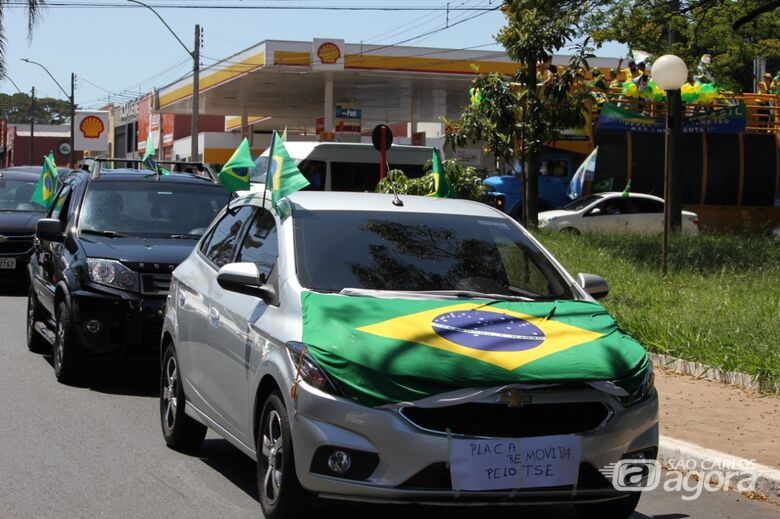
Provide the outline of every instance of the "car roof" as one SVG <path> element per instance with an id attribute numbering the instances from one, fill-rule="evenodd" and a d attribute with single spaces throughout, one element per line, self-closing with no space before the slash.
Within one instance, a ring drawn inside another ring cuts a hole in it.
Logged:
<path id="1" fill-rule="evenodd" d="M 629 192 L 629 198 L 642 198 L 649 199 L 660 202 L 663 202 L 663 199 L 656 196 L 644 193 Z M 606 198 L 611 198 L 623 196 L 623 192 L 611 191 L 613 192 L 605 192 L 591 193 L 595 195 L 600 195 Z"/>
<path id="2" fill-rule="evenodd" d="M 403 202 L 403 206 L 393 205 L 394 195 L 390 194 L 344 192 L 328 191 L 299 191 L 286 197 L 293 208 L 314 211 L 353 211 L 374 213 L 378 211 L 395 211 L 401 213 L 416 213 L 462 215 L 481 217 L 505 217 L 503 213 L 487 205 L 467 200 L 457 199 L 434 198 L 425 196 L 399 195 L 398 198 Z M 230 206 L 245 204 L 260 206 L 263 200 L 263 194 L 258 192 L 245 195 L 233 201 Z M 270 193 L 266 193 L 265 199 L 267 207 Z"/>
<path id="3" fill-rule="evenodd" d="M 353 143 L 331 142 L 305 141 L 285 141 L 284 144 L 286 150 L 291 157 L 304 158 L 310 154 L 315 148 L 340 150 L 359 149 L 374 149 L 373 145 L 369 143 Z M 431 152 L 432 148 L 428 147 L 393 144 L 391 149 L 396 150 L 419 150 Z M 270 148 L 260 156 L 268 156 L 270 152 Z"/>
<path id="4" fill-rule="evenodd" d="M 22 166 L 24 167 L 19 167 L 0 169 L 0 178 L 19 180 L 36 180 L 40 178 L 41 174 L 41 168 L 33 166 Z"/>
<path id="5" fill-rule="evenodd" d="M 97 178 L 90 178 L 91 182 L 133 181 L 139 182 L 146 181 L 150 182 L 173 183 L 202 184 L 208 184 L 221 187 L 221 186 L 207 177 L 194 175 L 189 173 L 182 173 L 172 172 L 168 175 L 162 175 L 158 176 L 149 170 L 143 170 L 126 168 L 120 169 L 101 169 L 100 174 Z M 85 175 L 90 175 L 86 171 Z"/>

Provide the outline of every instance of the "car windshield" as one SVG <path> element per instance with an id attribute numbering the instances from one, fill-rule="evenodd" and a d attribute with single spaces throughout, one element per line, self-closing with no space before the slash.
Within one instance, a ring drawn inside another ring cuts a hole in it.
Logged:
<path id="1" fill-rule="evenodd" d="M 562 276 L 527 236 L 507 219 L 452 215 L 385 212 L 331 211 L 311 211 L 296 208 L 294 216 L 295 251 L 298 277 L 303 286 L 317 291 L 340 292 L 345 289 L 361 289 L 391 291 L 443 291 L 466 295 L 490 294 L 531 299 L 571 298 L 572 294 Z"/>
<path id="2" fill-rule="evenodd" d="M 192 184 L 144 181 L 140 182 L 105 181 L 91 183 L 81 211 L 80 231 L 103 233 L 110 232 L 119 235 L 154 237 L 198 237 L 203 234 L 210 223 L 217 214 L 229 201 L 229 196 L 224 190 L 209 183 Z"/>
<path id="3" fill-rule="evenodd" d="M 587 207 L 593 203 L 603 198 L 601 195 L 592 194 L 581 198 L 577 199 L 562 207 L 563 210 L 578 211 Z"/>
<path id="4" fill-rule="evenodd" d="M 35 190 L 36 181 L 27 180 L 17 180 L 0 178 L 0 210 L 5 211 L 15 211 L 44 212 L 45 208 L 31 201 L 32 196 Z"/>

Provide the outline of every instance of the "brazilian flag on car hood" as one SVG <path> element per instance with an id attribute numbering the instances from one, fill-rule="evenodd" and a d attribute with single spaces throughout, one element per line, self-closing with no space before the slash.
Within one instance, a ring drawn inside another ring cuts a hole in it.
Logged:
<path id="1" fill-rule="evenodd" d="M 303 338 L 310 354 L 322 369 L 350 394 L 366 405 L 374 406 L 414 400 L 463 388 L 495 386 L 514 383 L 549 383 L 611 381 L 631 393 L 639 386 L 649 363 L 645 350 L 635 340 L 622 332 L 613 318 L 597 303 L 581 301 L 518 302 L 513 301 L 396 299 L 335 295 L 306 292 L 302 294 Z"/>

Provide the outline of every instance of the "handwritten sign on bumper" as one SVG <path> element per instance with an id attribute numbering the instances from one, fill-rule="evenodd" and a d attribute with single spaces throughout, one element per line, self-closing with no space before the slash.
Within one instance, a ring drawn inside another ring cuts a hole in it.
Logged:
<path id="1" fill-rule="evenodd" d="M 571 485 L 576 484 L 581 457 L 581 437 L 576 435 L 558 435 L 518 439 L 452 439 L 450 450 L 450 467 L 453 490 L 478 491 L 536 488 Z"/>

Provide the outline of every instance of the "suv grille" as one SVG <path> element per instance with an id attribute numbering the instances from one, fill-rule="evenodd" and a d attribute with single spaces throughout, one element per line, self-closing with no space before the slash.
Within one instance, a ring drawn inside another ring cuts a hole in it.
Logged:
<path id="1" fill-rule="evenodd" d="M 24 254 L 30 252 L 33 246 L 33 236 L 8 236 L 6 235 L 4 240 L 0 241 L 0 255 L 13 255 Z"/>
<path id="2" fill-rule="evenodd" d="M 168 293 L 171 281 L 171 274 L 151 274 L 145 273 L 141 275 L 142 294 L 163 295 Z"/>
<path id="3" fill-rule="evenodd" d="M 601 402 L 531 404 L 515 408 L 500 404 L 473 403 L 430 409 L 407 407 L 401 409 L 401 414 L 414 424 L 423 429 L 445 433 L 449 430 L 453 434 L 476 436 L 513 438 L 580 433 L 595 429 L 609 417 L 610 410 Z"/>

